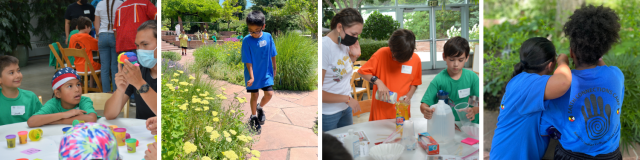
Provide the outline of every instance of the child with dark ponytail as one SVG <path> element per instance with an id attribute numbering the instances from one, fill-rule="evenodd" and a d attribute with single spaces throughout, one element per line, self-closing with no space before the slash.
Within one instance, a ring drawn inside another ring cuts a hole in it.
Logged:
<path id="1" fill-rule="evenodd" d="M 539 128 L 542 114 L 546 107 L 548 100 L 557 98 L 566 93 L 570 86 L 572 77 L 570 69 L 568 65 L 568 58 L 565 54 L 561 54 L 556 58 L 556 52 L 553 43 L 545 38 L 539 37 L 535 37 L 527 40 L 523 43 L 520 49 L 520 62 L 514 65 L 514 70 L 512 79 L 508 82 L 505 93 L 502 99 L 498 119 L 497 127 L 492 142 L 490 155 L 491 159 L 540 159 L 544 156 L 549 140 L 547 136 L 541 136 L 541 132 Z M 515 145 L 517 145 L 518 151 L 513 151 Z M 557 62 L 557 67 L 555 71 L 553 70 Z"/>

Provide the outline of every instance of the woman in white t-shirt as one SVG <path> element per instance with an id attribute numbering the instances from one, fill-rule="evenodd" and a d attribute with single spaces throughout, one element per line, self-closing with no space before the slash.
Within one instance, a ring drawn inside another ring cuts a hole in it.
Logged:
<path id="1" fill-rule="evenodd" d="M 101 73 L 101 81 L 104 93 L 115 91 L 116 89 L 115 79 L 115 75 L 118 71 L 118 64 L 117 59 L 118 53 L 116 53 L 116 43 L 115 36 L 113 31 L 113 27 L 115 16 L 115 12 L 119 6 L 120 7 L 123 2 L 122 0 L 102 0 L 96 6 L 94 26 L 98 30 L 97 34 L 99 53 L 100 53 Z"/>
<path id="2" fill-rule="evenodd" d="M 360 47 L 357 40 L 358 35 L 362 33 L 363 25 L 364 21 L 360 13 L 355 8 L 344 8 L 331 19 L 331 30 L 326 36 L 322 38 L 322 57 L 323 55 L 322 64 L 323 85 L 322 90 L 322 107 L 323 131 L 327 131 L 353 124 L 352 115 L 352 111 L 359 111 L 360 107 L 357 100 L 351 97 L 351 88 L 350 83 L 353 72 L 353 63 L 360 55 Z"/>

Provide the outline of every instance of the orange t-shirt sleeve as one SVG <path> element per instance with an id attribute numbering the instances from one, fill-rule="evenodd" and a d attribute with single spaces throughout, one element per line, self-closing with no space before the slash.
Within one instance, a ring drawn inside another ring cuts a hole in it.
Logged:
<path id="1" fill-rule="evenodd" d="M 115 15 L 115 16 L 112 29 L 113 31 L 117 31 L 115 30 L 119 27 L 116 26 L 119 26 L 119 16 L 120 10 L 116 10 Z"/>
<path id="2" fill-rule="evenodd" d="M 421 65 L 421 61 L 417 54 L 414 53 L 413 56 L 413 58 L 417 58 L 415 67 L 411 69 L 413 69 L 414 77 L 412 82 L 411 85 L 413 85 L 417 86 L 422 84 L 422 72 L 421 74 L 422 69 Z"/>
<path id="3" fill-rule="evenodd" d="M 379 50 L 375 52 L 371 57 L 357 72 L 363 75 L 373 75 L 379 77 L 381 76 L 379 75 L 375 75 L 378 73 L 376 67 L 379 66 L 380 61 L 378 56 L 378 52 L 381 52 L 381 50 Z"/>

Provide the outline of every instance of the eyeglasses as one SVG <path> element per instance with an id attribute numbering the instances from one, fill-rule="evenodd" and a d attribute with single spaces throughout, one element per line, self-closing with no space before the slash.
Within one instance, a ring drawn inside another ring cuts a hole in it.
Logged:
<path id="1" fill-rule="evenodd" d="M 254 32 L 250 31 L 248 32 L 251 34 L 257 34 L 261 32 L 263 28 L 262 27 L 257 31 L 252 31 Z"/>

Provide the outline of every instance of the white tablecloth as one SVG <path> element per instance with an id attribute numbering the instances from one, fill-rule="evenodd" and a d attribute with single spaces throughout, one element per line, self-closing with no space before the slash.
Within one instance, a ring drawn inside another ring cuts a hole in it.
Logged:
<path id="1" fill-rule="evenodd" d="M 28 140 L 27 144 L 20 144 L 18 139 L 16 136 L 16 148 L 8 148 L 5 136 L 10 134 L 14 134 L 17 136 L 18 131 L 29 131 L 37 128 L 29 128 L 26 122 L 21 123 L 18 123 L 0 126 L 0 155 L 2 155 L 0 159 L 14 159 L 23 158 L 34 159 L 38 158 L 44 160 L 53 160 L 58 159 L 57 153 L 58 155 L 59 146 L 63 133 L 62 128 L 67 127 L 71 127 L 71 125 L 46 125 L 38 128 L 43 130 L 43 137 L 40 141 L 34 142 Z M 103 117 L 96 122 L 109 126 L 110 125 L 116 125 L 120 128 L 126 128 L 131 137 L 140 141 L 135 153 L 128 153 L 127 150 L 126 145 L 118 147 L 120 156 L 127 160 L 140 160 L 144 158 L 144 153 L 147 149 L 146 145 L 155 141 L 154 136 L 146 128 L 146 121 L 144 120 L 129 118 L 118 118 L 114 120 L 107 120 Z M 33 148 L 40 150 L 42 151 L 29 155 L 20 152 Z"/>
<path id="2" fill-rule="evenodd" d="M 343 127 L 325 132 L 334 136 L 338 134 L 347 133 L 349 129 L 353 129 L 354 132 L 360 131 L 364 131 L 368 138 L 371 143 L 376 143 L 381 142 L 394 132 L 396 127 L 395 123 L 395 119 L 389 119 L 385 120 L 371 121 L 368 122 L 351 125 Z M 440 146 L 440 150 L 439 155 L 454 155 L 461 154 L 454 149 L 458 149 L 464 145 L 468 145 L 459 142 L 469 136 L 462 132 L 456 131 L 453 142 L 456 143 L 448 143 L 451 145 Z M 428 155 L 425 150 L 420 147 L 417 143 L 415 151 L 404 151 L 400 159 L 405 160 L 426 160 Z M 415 126 L 414 126 L 416 133 L 418 133 L 426 131 L 427 125 L 425 120 L 418 120 L 414 122 Z M 469 159 L 479 159 L 479 151 L 466 158 Z M 367 156 L 362 158 L 365 160 L 373 160 L 372 156 Z M 447 149 L 453 150 L 449 152 Z M 477 147 L 477 143 L 475 147 Z"/>

